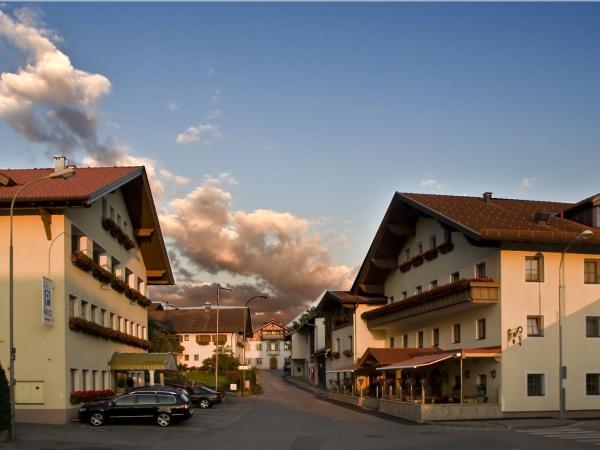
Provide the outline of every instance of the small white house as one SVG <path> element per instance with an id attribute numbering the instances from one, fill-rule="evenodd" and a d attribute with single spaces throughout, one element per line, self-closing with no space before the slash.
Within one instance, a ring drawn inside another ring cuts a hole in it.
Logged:
<path id="1" fill-rule="evenodd" d="M 281 323 L 274 320 L 271 320 L 255 330 L 251 338 L 246 342 L 246 360 L 250 365 L 259 369 L 274 369 L 279 370 L 283 369 L 285 359 L 290 357 L 290 351 L 284 339 L 287 331 L 286 327 Z"/>

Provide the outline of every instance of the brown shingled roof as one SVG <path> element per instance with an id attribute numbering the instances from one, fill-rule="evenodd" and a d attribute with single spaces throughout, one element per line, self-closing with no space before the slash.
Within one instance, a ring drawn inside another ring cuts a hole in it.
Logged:
<path id="1" fill-rule="evenodd" d="M 208 311 L 204 309 L 176 309 L 163 311 L 159 310 L 148 310 L 149 319 L 162 323 L 177 333 L 216 333 L 216 308 Z M 249 311 L 242 308 L 228 308 L 219 310 L 219 333 L 243 333 L 244 327 L 244 316 L 246 319 L 246 333 L 248 336 L 252 334 L 252 326 Z"/>

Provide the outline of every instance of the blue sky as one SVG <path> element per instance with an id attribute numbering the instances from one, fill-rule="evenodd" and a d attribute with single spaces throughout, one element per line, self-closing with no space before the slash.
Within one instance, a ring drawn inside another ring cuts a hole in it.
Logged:
<path id="1" fill-rule="evenodd" d="M 600 4 L 294 4 L 218 4 L 212 3 L 154 4 L 30 4 L 41 13 L 41 20 L 63 38 L 57 45 L 78 69 L 107 76 L 112 87 L 97 110 L 101 137 L 114 137 L 129 146 L 133 154 L 160 161 L 161 166 L 192 181 L 177 188 L 177 195 L 184 196 L 208 175 L 230 172 L 238 183 L 227 187 L 234 210 L 273 209 L 318 222 L 318 232 L 330 248 L 334 263 L 355 267 L 361 262 L 394 190 L 478 195 L 487 190 L 498 196 L 574 201 L 600 191 L 596 169 L 600 160 Z M 44 145 L 29 143 L 5 122 L 0 122 L 4 166 L 47 165 Z M 188 127 L 212 122 L 219 130 L 208 142 L 176 143 L 176 137 Z M 10 44 L 0 40 L 0 71 L 14 71 L 24 62 Z M 347 248 L 336 247 L 331 232 L 346 238 Z M 221 112 L 221 118 L 206 118 L 215 109 Z M 14 8 L 10 5 L 1 8 L 9 15 Z"/>

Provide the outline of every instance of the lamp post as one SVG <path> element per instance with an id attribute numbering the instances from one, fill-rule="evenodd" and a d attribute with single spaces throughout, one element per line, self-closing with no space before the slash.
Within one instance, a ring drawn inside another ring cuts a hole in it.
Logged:
<path id="1" fill-rule="evenodd" d="M 219 313 L 220 295 L 220 291 L 223 290 L 232 291 L 232 289 L 223 287 L 219 284 L 217 284 L 217 297 L 216 320 L 216 331 L 215 354 L 215 391 L 218 391 L 218 374 L 219 360 L 218 362 L 219 354 Z"/>
<path id="2" fill-rule="evenodd" d="M 18 196 L 28 187 L 38 182 L 49 179 L 60 178 L 68 178 L 75 173 L 74 168 L 70 167 L 63 169 L 59 169 L 45 176 L 30 181 L 22 185 L 16 192 L 11 200 L 9 222 L 9 362 L 9 382 L 10 404 L 11 419 L 10 428 L 10 439 L 14 441 L 16 428 L 15 423 L 15 372 L 16 350 L 14 343 L 14 317 L 13 298 L 14 290 L 13 267 L 13 225 L 14 205 Z"/>
<path id="3" fill-rule="evenodd" d="M 242 338 L 243 342 L 243 355 L 242 360 L 244 365 L 246 365 L 246 324 L 248 305 L 254 300 L 259 298 L 263 299 L 267 299 L 269 297 L 265 295 L 257 295 L 247 300 L 244 306 L 243 313 L 244 314 L 243 319 L 243 334 Z M 245 370 L 242 370 L 242 380 L 241 395 L 244 396 L 245 384 Z"/>
<path id="4" fill-rule="evenodd" d="M 562 252 L 559 267 L 559 309 L 558 313 L 559 349 L 559 411 L 560 421 L 564 420 L 565 414 L 565 395 L 564 380 L 566 377 L 566 368 L 563 364 L 563 318 L 566 286 L 565 273 L 565 255 L 574 243 L 581 239 L 585 239 L 595 234 L 588 228 L 577 235 L 565 248 Z"/>

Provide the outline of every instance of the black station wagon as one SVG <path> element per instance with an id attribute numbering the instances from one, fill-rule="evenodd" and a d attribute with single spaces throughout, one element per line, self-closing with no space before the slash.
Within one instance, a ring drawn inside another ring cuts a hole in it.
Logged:
<path id="1" fill-rule="evenodd" d="M 79 419 L 83 422 L 88 422 L 94 426 L 100 426 L 109 421 L 118 421 L 140 419 L 152 420 L 161 427 L 166 427 L 175 421 L 189 419 L 194 413 L 187 396 L 177 391 L 172 391 L 140 391 L 117 397 L 107 401 L 83 405 L 79 411 Z"/>

